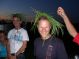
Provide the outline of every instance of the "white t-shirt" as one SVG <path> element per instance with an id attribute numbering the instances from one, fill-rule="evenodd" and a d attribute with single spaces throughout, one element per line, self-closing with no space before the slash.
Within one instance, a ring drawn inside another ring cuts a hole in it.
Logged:
<path id="1" fill-rule="evenodd" d="M 18 30 L 14 29 L 10 30 L 8 34 L 8 38 L 10 43 L 10 53 L 16 53 L 21 47 L 23 43 L 23 41 L 29 41 L 29 38 L 26 30 L 22 28 Z"/>

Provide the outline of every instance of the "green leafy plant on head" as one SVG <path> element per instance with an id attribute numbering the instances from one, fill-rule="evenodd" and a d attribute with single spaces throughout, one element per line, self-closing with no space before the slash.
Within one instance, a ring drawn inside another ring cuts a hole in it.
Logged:
<path id="1" fill-rule="evenodd" d="M 32 25 L 32 30 L 34 30 L 34 33 L 37 26 L 37 22 L 38 22 L 40 17 L 44 16 L 48 18 L 46 19 L 50 22 L 51 26 L 51 34 L 56 35 L 57 34 L 58 36 L 60 30 L 63 36 L 63 29 L 62 28 L 64 25 L 57 21 L 51 16 L 43 12 L 37 11 L 35 11 L 36 15 L 35 16 L 35 20 L 33 26 Z"/>

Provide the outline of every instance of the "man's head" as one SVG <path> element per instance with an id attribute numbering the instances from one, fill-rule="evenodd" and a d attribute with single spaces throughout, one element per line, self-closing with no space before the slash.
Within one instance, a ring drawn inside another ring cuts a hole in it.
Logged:
<path id="1" fill-rule="evenodd" d="M 50 23 L 47 18 L 48 17 L 43 16 L 39 18 L 37 25 L 38 31 L 42 37 L 48 37 L 46 36 L 50 35 L 51 24 Z"/>
<path id="2" fill-rule="evenodd" d="M 19 15 L 15 14 L 12 16 L 13 24 L 14 25 L 16 29 L 20 28 L 22 21 L 21 22 L 21 17 Z"/>
<path id="3" fill-rule="evenodd" d="M 1 42 L 5 40 L 6 38 L 6 33 L 2 30 L 0 30 L 0 40 Z"/>
<path id="4" fill-rule="evenodd" d="M 64 26 L 61 23 L 55 20 L 53 17 L 47 14 L 39 11 L 36 11 L 36 17 L 35 17 L 35 20 L 32 29 L 36 29 L 37 24 L 39 28 L 39 23 L 41 25 L 40 23 L 45 22 L 45 21 L 49 23 L 49 28 L 51 31 L 49 31 L 50 32 L 50 34 L 56 35 L 56 34 L 58 35 L 59 34 L 59 30 L 61 30 L 62 33 L 63 34 L 63 30 L 62 27 Z M 42 22 L 40 22 L 40 18 L 42 20 Z M 46 20 L 44 21 L 44 20 Z"/>

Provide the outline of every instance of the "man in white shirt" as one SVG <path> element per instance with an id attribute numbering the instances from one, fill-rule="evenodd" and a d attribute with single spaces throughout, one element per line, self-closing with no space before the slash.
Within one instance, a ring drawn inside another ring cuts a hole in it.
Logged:
<path id="1" fill-rule="evenodd" d="M 22 24 L 21 17 L 17 16 L 19 15 L 14 14 L 13 17 L 13 24 L 15 28 L 13 28 L 13 29 L 9 31 L 8 36 L 9 41 L 10 45 L 10 51 L 11 55 L 10 55 L 12 58 L 15 57 L 15 59 L 24 59 L 24 58 L 23 51 L 24 53 L 26 46 L 27 48 L 27 41 L 29 41 L 29 38 L 26 30 L 22 28 L 21 27 L 21 22 Z"/>

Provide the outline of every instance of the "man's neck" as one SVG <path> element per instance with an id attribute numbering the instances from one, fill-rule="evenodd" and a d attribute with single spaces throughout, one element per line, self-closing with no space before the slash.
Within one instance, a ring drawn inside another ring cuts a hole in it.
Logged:
<path id="1" fill-rule="evenodd" d="M 45 40 L 51 37 L 50 33 L 49 35 L 45 36 L 47 37 L 42 37 L 43 40 Z"/>
<path id="2" fill-rule="evenodd" d="M 21 27 L 17 27 L 19 28 L 14 28 L 17 30 L 21 29 Z"/>

